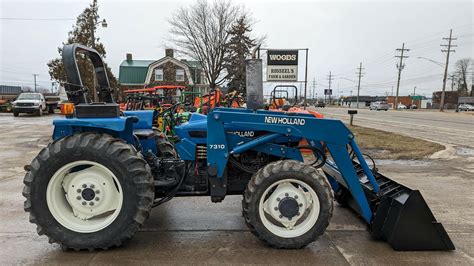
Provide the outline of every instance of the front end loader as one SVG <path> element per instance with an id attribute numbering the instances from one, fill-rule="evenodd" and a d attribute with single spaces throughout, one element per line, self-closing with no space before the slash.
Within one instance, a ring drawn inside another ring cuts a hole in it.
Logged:
<path id="1" fill-rule="evenodd" d="M 95 50 L 76 44 L 64 46 L 63 59 L 68 81 L 65 85 L 71 102 L 75 105 L 74 112 L 66 118 L 54 120 L 53 141 L 36 156 L 30 165 L 24 166 L 27 172 L 24 181 L 25 210 L 30 213 L 30 221 L 36 224 L 38 233 L 48 236 L 50 243 L 58 243 L 65 249 L 83 250 L 106 249 L 121 244 L 132 237 L 149 216 L 152 208 L 163 204 L 175 197 L 186 196 L 207 196 L 214 202 L 222 202 L 227 195 L 243 195 L 242 205 L 245 222 L 253 234 L 272 247 L 293 249 L 305 247 L 324 233 L 331 220 L 335 200 L 353 208 L 368 225 L 370 232 L 375 238 L 385 240 L 396 250 L 453 250 L 454 246 L 442 225 L 438 223 L 418 191 L 410 189 L 382 175 L 369 167 L 357 145 L 353 134 L 340 120 L 318 118 L 311 114 L 253 109 L 259 98 L 258 92 L 251 92 L 247 105 L 250 109 L 230 108 L 215 108 L 206 115 L 194 113 L 188 122 L 175 127 L 177 138 L 173 145 L 152 126 L 153 111 L 132 111 L 120 113 L 118 105 L 114 102 L 102 60 Z M 76 53 L 83 53 L 92 60 L 99 85 L 99 102 L 90 102 L 87 90 L 82 84 L 76 61 Z M 309 161 L 303 158 L 302 149 L 313 151 L 314 158 Z M 253 71 L 261 71 L 257 64 L 247 68 Z M 256 82 L 247 80 L 247 87 L 251 89 Z M 307 145 L 299 145 L 303 139 Z"/>

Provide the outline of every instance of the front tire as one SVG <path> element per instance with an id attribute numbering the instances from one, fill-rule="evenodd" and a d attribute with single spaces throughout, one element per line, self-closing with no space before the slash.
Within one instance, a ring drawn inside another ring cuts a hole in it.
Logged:
<path id="1" fill-rule="evenodd" d="M 14 117 L 18 117 L 19 116 L 19 112 L 14 110 L 13 113 Z"/>
<path id="2" fill-rule="evenodd" d="M 37 234 L 49 236 L 49 243 L 57 242 L 65 249 L 83 250 L 107 249 L 113 246 L 119 246 L 126 240 L 131 238 L 144 222 L 148 218 L 154 197 L 153 181 L 148 164 L 134 148 L 120 140 L 104 134 L 88 133 L 83 133 L 66 137 L 52 143 L 41 151 L 31 164 L 24 179 L 25 186 L 23 192 L 26 199 L 24 206 L 25 210 L 30 213 L 30 222 L 37 224 Z"/>
<path id="3" fill-rule="evenodd" d="M 291 249 L 301 248 L 316 240 L 326 229 L 333 214 L 333 195 L 329 184 L 324 175 L 314 168 L 297 161 L 288 160 L 271 163 L 259 170 L 250 180 L 244 193 L 243 206 L 243 215 L 247 225 L 252 233 L 264 242 L 273 247 Z"/>

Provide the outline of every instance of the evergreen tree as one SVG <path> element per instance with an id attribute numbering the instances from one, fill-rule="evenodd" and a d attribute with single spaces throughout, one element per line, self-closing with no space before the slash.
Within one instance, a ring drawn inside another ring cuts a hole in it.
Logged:
<path id="1" fill-rule="evenodd" d="M 104 59 L 106 55 L 105 47 L 99 40 L 100 38 L 95 38 L 95 33 L 99 20 L 97 0 L 93 0 L 91 4 L 77 17 L 76 23 L 68 34 L 68 40 L 62 44 L 68 44 L 77 43 L 94 48 Z M 83 84 L 85 86 L 89 89 L 89 96 L 95 95 L 93 67 L 91 61 L 83 57 L 79 56 L 77 58 L 79 71 L 80 71 Z M 66 75 L 61 57 L 52 60 L 47 64 L 49 68 L 49 73 L 52 79 L 61 82 L 66 82 Z M 107 70 L 107 74 L 112 88 L 117 88 L 117 80 L 111 71 L 111 70 L 106 64 Z M 62 47 L 57 47 L 60 57 L 62 53 Z"/>
<path id="2" fill-rule="evenodd" d="M 225 67 L 228 74 L 226 79 L 230 80 L 228 84 L 229 90 L 235 90 L 244 94 L 246 93 L 246 83 L 245 60 L 251 53 L 251 49 L 257 44 L 256 40 L 251 38 L 250 33 L 252 31 L 251 24 L 246 16 L 244 15 L 238 18 L 229 31 L 231 37 L 227 45 L 227 53 L 225 59 Z"/>

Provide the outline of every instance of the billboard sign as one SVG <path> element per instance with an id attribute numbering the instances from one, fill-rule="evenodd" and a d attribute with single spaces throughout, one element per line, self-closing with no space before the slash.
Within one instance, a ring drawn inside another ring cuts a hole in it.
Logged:
<path id="1" fill-rule="evenodd" d="M 267 50 L 267 81 L 292 82 L 298 81 L 298 72 L 297 74 L 298 66 L 298 50 Z"/>
<path id="2" fill-rule="evenodd" d="M 332 94 L 332 89 L 325 89 L 324 91 L 324 95 L 329 96 L 333 95 Z"/>

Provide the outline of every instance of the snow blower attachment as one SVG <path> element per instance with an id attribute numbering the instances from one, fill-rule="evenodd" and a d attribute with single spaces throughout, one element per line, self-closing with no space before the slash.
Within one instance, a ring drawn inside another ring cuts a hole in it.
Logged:
<path id="1" fill-rule="evenodd" d="M 25 211 L 30 212 L 30 221 L 37 224 L 38 233 L 48 235 L 50 243 L 58 242 L 64 249 L 82 250 L 107 249 L 121 244 L 133 236 L 150 214 L 151 209 L 179 196 L 208 196 L 212 202 L 221 202 L 228 195 L 242 195 L 242 213 L 251 233 L 272 247 L 292 249 L 301 248 L 314 241 L 325 232 L 333 213 L 335 199 L 341 204 L 350 206 L 369 224 L 373 237 L 387 241 L 395 250 L 453 250 L 454 246 L 442 225 L 436 221 L 419 191 L 410 189 L 370 169 L 355 141 L 353 133 L 339 120 L 323 119 L 309 113 L 261 110 L 262 100 L 261 61 L 254 59 L 246 65 L 255 72 L 246 74 L 249 99 L 247 108 L 215 108 L 206 115 L 194 113 L 188 121 L 174 128 L 176 135 L 174 144 L 153 127 L 154 112 L 145 110 L 119 112 L 113 98 L 102 60 L 95 50 L 76 44 L 64 46 L 63 57 L 68 81 L 66 88 L 69 100 L 75 105 L 75 112 L 69 117 L 54 120 L 53 142 L 43 149 L 27 169 L 24 181 Z M 91 102 L 81 81 L 76 61 L 76 52 L 81 52 L 91 59 L 98 81 L 98 103 Z M 316 160 L 311 163 L 304 159 L 302 148 L 312 151 Z M 169 114 L 161 119 L 171 119 L 175 105 L 162 112 Z M 328 151 L 331 159 L 325 157 Z"/>

